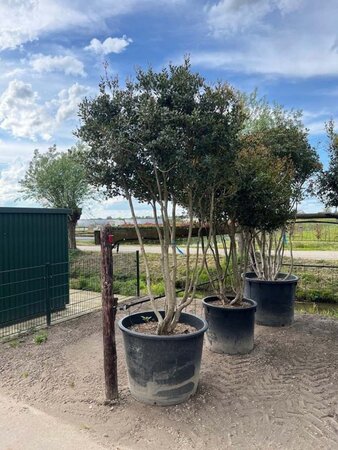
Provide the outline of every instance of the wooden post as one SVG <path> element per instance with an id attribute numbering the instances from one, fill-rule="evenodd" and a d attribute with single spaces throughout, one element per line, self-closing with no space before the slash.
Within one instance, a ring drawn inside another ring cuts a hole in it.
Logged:
<path id="1" fill-rule="evenodd" d="M 116 344 L 115 335 L 115 321 L 117 302 L 117 298 L 114 298 L 113 291 L 113 272 L 112 241 L 112 227 L 106 224 L 101 231 L 101 279 L 102 301 L 103 335 L 104 366 L 106 401 L 111 401 L 118 398 L 117 362 Z"/>

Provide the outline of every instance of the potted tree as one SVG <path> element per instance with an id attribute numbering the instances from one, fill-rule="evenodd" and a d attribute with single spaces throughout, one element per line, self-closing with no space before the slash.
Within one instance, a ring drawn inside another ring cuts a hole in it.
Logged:
<path id="1" fill-rule="evenodd" d="M 274 202 L 275 207 L 285 208 L 284 196 L 289 184 L 289 169 L 286 161 L 270 154 L 266 148 L 253 146 L 247 139 L 240 139 L 239 147 L 234 159 L 232 169 L 232 175 L 222 189 L 216 196 L 217 200 L 213 219 L 215 223 L 210 249 L 214 260 L 215 274 L 206 264 L 214 294 L 203 299 L 205 316 L 209 326 L 207 333 L 207 340 L 209 349 L 214 352 L 231 354 L 244 354 L 250 352 L 254 346 L 254 329 L 256 302 L 244 292 L 244 284 L 243 273 L 247 272 L 253 236 L 251 231 L 253 226 L 257 226 L 266 214 L 267 204 Z M 235 235 L 240 236 L 238 240 Z"/>
<path id="2" fill-rule="evenodd" d="M 293 267 L 292 248 L 292 231 L 298 203 L 306 196 L 309 181 L 320 166 L 317 153 L 310 145 L 308 141 L 308 131 L 302 126 L 300 112 L 288 112 L 279 106 L 269 107 L 265 102 L 259 103 L 255 102 L 255 114 L 250 118 L 245 136 L 255 147 L 264 146 L 270 154 L 283 160 L 287 163 L 288 169 L 280 179 L 281 185 L 278 196 L 276 192 L 266 198 L 264 214 L 259 214 L 257 222 L 252 224 L 250 231 L 251 239 L 250 264 L 253 271 L 245 275 L 245 295 L 257 302 L 256 322 L 261 325 L 276 326 L 284 326 L 292 324 L 294 316 L 294 306 L 295 292 L 298 279 L 292 272 Z M 290 268 L 287 273 L 282 273 L 281 269 L 283 262 L 287 231 L 288 233 L 291 256 Z M 246 212 L 252 214 L 250 206 Z"/>
<path id="3" fill-rule="evenodd" d="M 123 333 L 131 393 L 138 400 L 148 403 L 165 405 L 176 404 L 189 398 L 196 390 L 198 383 L 204 333 L 207 328 L 206 321 L 183 311 L 192 301 L 206 254 L 199 244 L 203 229 L 203 223 L 199 226 L 196 258 L 191 257 L 190 248 L 194 224 L 194 210 L 199 180 L 207 175 L 209 157 L 214 151 L 213 143 L 218 135 L 223 136 L 227 129 L 222 126 L 225 114 L 215 108 L 214 92 L 198 74 L 191 73 L 189 60 L 185 60 L 184 64 L 179 66 L 172 65 L 158 73 L 150 69 L 146 71 L 138 70 L 135 82 L 129 80 L 123 90 L 117 81 L 106 78 L 100 85 L 100 94 L 92 100 L 85 99 L 80 106 L 80 116 L 83 123 L 76 133 L 88 146 L 85 162 L 91 183 L 106 190 L 108 196 L 121 195 L 128 200 L 145 265 L 147 288 L 152 308 L 150 312 L 134 314 L 121 320 L 119 326 Z M 160 260 L 165 292 L 164 310 L 160 310 L 156 303 L 152 289 L 149 263 L 136 217 L 134 206 L 135 199 L 151 206 L 161 248 Z M 186 252 L 186 277 L 184 294 L 179 300 L 176 295 L 177 259 L 175 242 L 177 209 L 180 204 L 185 204 L 189 221 L 189 228 Z M 206 240 L 212 239 L 210 231 Z"/>

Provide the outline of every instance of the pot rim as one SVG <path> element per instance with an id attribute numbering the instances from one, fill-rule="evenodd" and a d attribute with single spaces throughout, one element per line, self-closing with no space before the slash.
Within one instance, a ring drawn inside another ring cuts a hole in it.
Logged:
<path id="1" fill-rule="evenodd" d="M 168 335 L 160 335 L 146 334 L 134 331 L 127 327 L 123 325 L 123 321 L 128 318 L 134 316 L 147 315 L 145 314 L 150 313 L 154 314 L 153 310 L 147 310 L 149 311 L 144 311 L 137 313 L 132 314 L 124 317 L 118 321 L 118 325 L 121 331 L 135 337 L 151 340 L 171 340 L 169 341 L 176 340 L 185 340 L 194 338 L 202 334 L 204 334 L 208 327 L 206 320 L 201 317 L 190 313 L 184 312 L 180 313 L 182 318 L 182 315 L 187 315 L 192 316 L 196 318 L 201 321 L 202 328 L 194 332 L 186 334 Z M 163 312 L 161 309 L 159 312 Z"/>
<path id="2" fill-rule="evenodd" d="M 230 307 L 218 305 L 214 305 L 208 302 L 214 300 L 219 300 L 219 296 L 215 295 L 211 295 L 213 296 L 208 296 L 202 299 L 202 301 L 203 305 L 210 306 L 213 308 L 218 309 L 232 311 L 242 311 L 249 310 L 253 309 L 257 307 L 257 302 L 254 300 L 250 299 L 246 297 L 243 297 L 243 300 L 250 304 L 251 306 L 243 308 L 244 307 L 236 306 L 232 306 Z"/>
<path id="3" fill-rule="evenodd" d="M 254 273 L 256 272 L 246 272 L 245 275 L 245 280 L 255 283 L 272 284 L 293 284 L 298 282 L 300 278 L 295 275 L 291 274 L 290 274 L 288 278 L 284 280 L 280 279 L 274 280 L 264 280 L 258 279 L 256 274 Z M 288 274 L 281 272 L 278 274 L 286 276 Z M 255 276 L 251 277 L 247 275 L 251 275 L 252 274 Z"/>

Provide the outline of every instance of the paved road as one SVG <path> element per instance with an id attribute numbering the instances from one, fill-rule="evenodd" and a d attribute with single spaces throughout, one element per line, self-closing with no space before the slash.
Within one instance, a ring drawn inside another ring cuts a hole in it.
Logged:
<path id="1" fill-rule="evenodd" d="M 81 449 L 90 450 L 103 450 L 107 448 L 95 443 L 91 440 L 88 431 L 78 429 L 26 404 L 16 401 L 0 394 L 0 450 L 77 450 Z"/>
<path id="2" fill-rule="evenodd" d="M 295 258 L 313 260 L 338 260 L 338 251 L 294 251 L 293 253 Z M 133 252 L 140 249 L 138 245 L 126 245 L 120 244 L 120 252 L 128 253 Z M 148 253 L 160 254 L 160 246 L 156 245 L 147 245 L 146 249 Z M 100 246 L 89 245 L 91 246 L 79 246 L 78 249 L 86 251 L 100 251 Z M 195 254 L 196 249 L 192 247 L 191 252 Z M 289 256 L 289 251 L 285 251 L 285 256 Z M 183 251 L 184 253 L 184 247 L 179 247 Z"/>

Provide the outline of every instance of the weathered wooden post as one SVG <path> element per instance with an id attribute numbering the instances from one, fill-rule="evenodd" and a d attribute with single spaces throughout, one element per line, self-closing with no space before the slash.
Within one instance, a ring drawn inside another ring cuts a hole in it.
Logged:
<path id="1" fill-rule="evenodd" d="M 105 383 L 106 401 L 111 401 L 118 398 L 117 362 L 117 358 L 115 334 L 115 320 L 117 304 L 117 298 L 114 297 L 113 290 L 113 268 L 112 245 L 112 227 L 106 224 L 101 231 L 101 280 L 102 302 L 103 334 L 104 365 Z"/>

